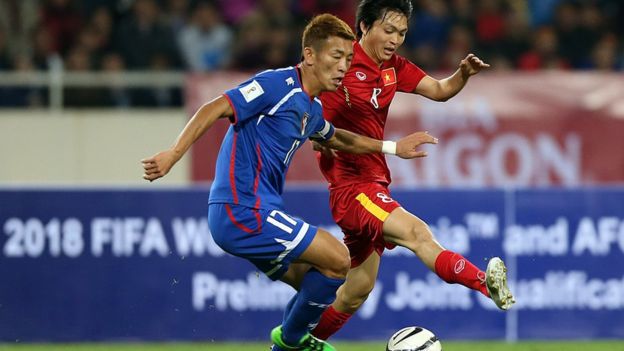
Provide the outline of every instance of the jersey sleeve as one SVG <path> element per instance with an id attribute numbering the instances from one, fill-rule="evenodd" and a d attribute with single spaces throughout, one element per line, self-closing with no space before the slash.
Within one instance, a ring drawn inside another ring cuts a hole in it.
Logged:
<path id="1" fill-rule="evenodd" d="M 410 61 L 402 57 L 398 56 L 397 59 L 397 63 L 395 67 L 397 67 L 397 71 L 398 83 L 397 90 L 403 92 L 413 92 L 416 88 L 419 83 L 427 74 L 420 68 Z"/>
<path id="2" fill-rule="evenodd" d="M 318 118 L 318 122 L 315 125 L 315 131 L 310 135 L 309 139 L 316 141 L 324 141 L 328 140 L 332 138 L 335 132 L 335 128 L 331 123 L 326 120 L 322 118 Z"/>
<path id="3" fill-rule="evenodd" d="M 231 121 L 234 125 L 249 119 L 254 118 L 264 113 L 268 107 L 275 104 L 271 88 L 270 77 L 268 74 L 259 74 L 236 87 L 227 91 L 223 94 L 228 100 L 234 111 L 234 115 Z"/>

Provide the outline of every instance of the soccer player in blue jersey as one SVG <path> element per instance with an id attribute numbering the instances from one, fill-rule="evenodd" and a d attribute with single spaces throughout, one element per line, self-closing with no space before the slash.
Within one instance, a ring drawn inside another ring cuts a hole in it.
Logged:
<path id="1" fill-rule="evenodd" d="M 286 173 L 295 151 L 309 138 L 331 148 L 352 153 L 373 153 L 384 152 L 404 158 L 423 157 L 426 152 L 415 150 L 422 143 L 437 143 L 436 139 L 426 133 L 414 133 L 396 142 L 376 140 L 333 127 L 330 123 L 324 120 L 320 101 L 316 96 L 324 91 L 334 91 L 339 87 L 352 58 L 354 34 L 348 25 L 333 15 L 325 14 L 315 17 L 307 26 L 303 34 L 302 62 L 294 67 L 264 71 L 199 108 L 179 136 L 171 148 L 143 160 L 144 179 L 152 181 L 165 175 L 197 139 L 219 119 L 228 118 L 232 123 L 222 143 L 218 156 L 214 181 L 210 193 L 208 213 L 209 226 L 215 242 L 225 251 L 248 260 L 273 280 L 280 280 L 294 287 L 298 292 L 288 304 L 282 324 L 272 330 L 271 335 L 275 350 L 335 350 L 331 345 L 308 334 L 308 325 L 318 320 L 322 312 L 335 298 L 338 287 L 343 283 L 350 266 L 349 252 L 343 244 L 327 232 L 286 213 L 281 196 Z"/>

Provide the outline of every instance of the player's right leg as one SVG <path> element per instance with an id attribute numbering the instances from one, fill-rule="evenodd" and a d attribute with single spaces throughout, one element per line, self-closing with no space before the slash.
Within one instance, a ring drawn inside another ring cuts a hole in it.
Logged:
<path id="1" fill-rule="evenodd" d="M 444 249 L 435 239 L 430 229 L 421 219 L 401 208 L 396 208 L 388 217 L 384 224 L 384 239 L 390 243 L 408 248 L 418 256 L 422 262 L 447 283 L 457 283 L 480 292 L 491 299 L 500 309 L 508 310 L 515 301 L 507 285 L 506 267 L 500 258 L 496 257 L 491 259 L 486 272 L 482 271 L 460 254 Z"/>

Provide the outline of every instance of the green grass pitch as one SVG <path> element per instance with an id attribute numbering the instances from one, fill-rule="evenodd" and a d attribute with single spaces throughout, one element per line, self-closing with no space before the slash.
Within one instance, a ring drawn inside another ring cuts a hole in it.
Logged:
<path id="1" fill-rule="evenodd" d="M 13 351 L 126 351 L 256 351 L 269 351 L 269 342 L 264 343 L 160 343 L 156 344 L 108 343 L 86 344 L 32 344 L 10 343 L 0 344 L 0 350 Z M 624 340 L 620 341 L 579 341 L 557 342 L 522 342 L 515 344 L 509 344 L 502 342 L 443 342 L 443 351 L 624 351 Z M 372 343 L 342 342 L 336 342 L 335 345 L 338 351 L 385 351 L 385 344 L 380 342 Z"/>

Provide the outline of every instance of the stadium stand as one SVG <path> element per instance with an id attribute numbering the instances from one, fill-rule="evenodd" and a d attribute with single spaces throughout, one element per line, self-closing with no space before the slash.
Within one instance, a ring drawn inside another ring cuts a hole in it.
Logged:
<path id="1" fill-rule="evenodd" d="M 357 1 L 319 0 L 248 0 L 238 1 L 216 0 L 5 0 L 0 3 L 0 71 L 24 73 L 49 70 L 59 57 L 66 72 L 123 72 L 127 70 L 194 72 L 209 72 L 219 70 L 255 71 L 269 67 L 279 67 L 297 62 L 299 55 L 298 33 L 313 14 L 328 10 L 353 24 Z M 428 71 L 452 70 L 465 52 L 472 51 L 493 65 L 493 70 L 515 70 L 530 71 L 546 69 L 620 71 L 624 68 L 624 20 L 624 2 L 611 0 L 478 0 L 416 0 L 414 16 L 401 53 Z M 102 88 L 65 88 L 65 105 L 71 107 L 114 106 L 176 107 L 183 104 L 183 95 L 179 86 L 155 90 L 142 88 L 110 89 Z M 2 86 L 0 106 L 38 106 L 48 104 L 49 98 L 45 87 Z"/>

